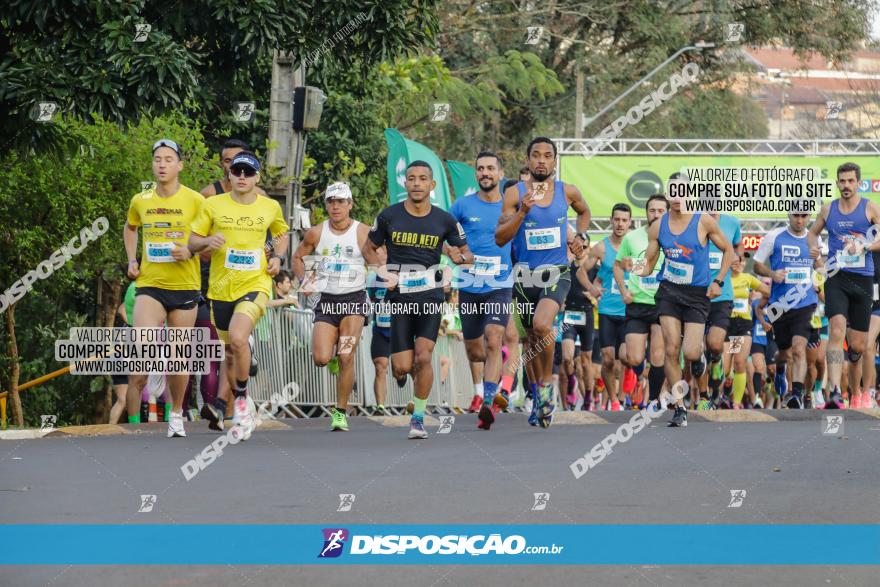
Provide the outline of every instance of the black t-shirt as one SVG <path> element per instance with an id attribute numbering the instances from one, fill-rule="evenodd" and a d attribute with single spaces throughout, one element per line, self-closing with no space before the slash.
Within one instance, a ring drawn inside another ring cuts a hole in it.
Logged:
<path id="1" fill-rule="evenodd" d="M 579 269 L 578 265 L 572 261 L 570 266 L 571 278 L 571 286 L 565 302 L 565 306 L 566 310 L 586 311 L 591 309 L 592 304 L 586 296 L 585 291 L 577 277 L 577 273 Z"/>
<path id="2" fill-rule="evenodd" d="M 874 283 L 880 284 L 880 251 L 872 251 L 871 253 L 873 257 L 874 269 Z"/>
<path id="3" fill-rule="evenodd" d="M 459 247 L 466 244 L 465 233 L 452 215 L 433 205 L 428 215 L 421 217 L 412 216 L 401 202 L 383 210 L 376 219 L 369 233 L 370 240 L 377 246 L 385 245 L 387 250 L 387 263 L 393 272 L 398 272 L 398 267 L 408 265 L 410 270 L 418 269 L 425 271 L 440 264 L 443 243 L 447 242 L 453 246 Z M 420 299 L 426 298 L 442 300 L 442 286 L 416 291 L 418 280 L 414 280 L 410 288 L 404 283 L 402 288 L 414 290 L 409 295 L 416 295 Z M 438 286 L 442 281 L 442 275 L 431 276 Z M 401 295 L 401 286 L 394 290 L 393 298 Z"/>

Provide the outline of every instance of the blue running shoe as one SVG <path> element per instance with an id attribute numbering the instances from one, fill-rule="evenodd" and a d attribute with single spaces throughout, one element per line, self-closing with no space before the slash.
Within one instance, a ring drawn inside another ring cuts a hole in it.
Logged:
<path id="1" fill-rule="evenodd" d="M 428 434 L 424 428 L 423 418 L 419 417 L 413 416 L 410 423 L 410 428 L 408 436 L 409 439 L 426 439 L 428 436 Z"/>
<path id="2" fill-rule="evenodd" d="M 536 410 L 537 405 L 537 401 L 533 401 L 530 414 L 528 418 L 529 425 L 534 426 L 538 426 L 538 420 Z"/>
<path id="3" fill-rule="evenodd" d="M 554 412 L 555 408 L 554 404 L 552 403 L 553 395 L 553 390 L 552 385 L 544 385 L 538 389 L 538 398 L 536 412 L 540 418 L 548 416 Z"/>

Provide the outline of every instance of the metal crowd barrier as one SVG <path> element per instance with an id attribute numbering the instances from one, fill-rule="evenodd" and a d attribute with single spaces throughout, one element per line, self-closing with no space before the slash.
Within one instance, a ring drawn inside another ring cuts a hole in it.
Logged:
<path id="1" fill-rule="evenodd" d="M 328 415 L 336 400 L 336 378 L 327 367 L 316 367 L 312 359 L 311 342 L 313 311 L 288 307 L 268 308 L 254 330 L 255 353 L 259 366 L 257 375 L 252 380 L 252 397 L 258 405 L 267 402 L 295 417 L 306 417 Z M 451 336 L 439 336 L 433 355 L 434 380 L 427 407 L 431 413 L 451 413 L 468 409 L 473 393 L 473 383 L 463 342 Z M 349 401 L 350 407 L 360 413 L 372 414 L 376 405 L 374 394 L 375 369 L 370 356 L 372 326 L 364 327 L 356 352 L 355 367 L 355 385 Z M 404 414 L 406 405 L 413 397 L 412 377 L 408 377 L 405 386 L 399 387 L 391 372 L 390 360 L 386 384 L 386 408 L 389 413 Z M 448 360 L 448 377 L 441 381 L 442 364 Z"/>

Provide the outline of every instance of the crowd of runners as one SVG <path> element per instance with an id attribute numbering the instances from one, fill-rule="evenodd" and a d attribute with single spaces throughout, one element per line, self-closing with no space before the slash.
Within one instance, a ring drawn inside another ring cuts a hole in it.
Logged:
<path id="1" fill-rule="evenodd" d="M 686 213 L 681 200 L 654 193 L 639 210 L 621 202 L 612 208 L 610 235 L 601 239 L 590 239 L 591 211 L 579 187 L 556 179 L 557 151 L 552 140 L 539 136 L 529 143 L 519 178 L 506 180 L 500 156 L 480 151 L 475 160 L 477 193 L 457 199 L 448 212 L 430 202 L 436 183 L 430 164 L 413 160 L 405 170 L 406 199 L 381 211 L 370 226 L 351 218 L 354 194 L 345 182 L 332 183 L 323 194 L 328 219 L 305 232 L 285 271 L 289 229 L 279 204 L 259 189 L 261 163 L 243 142 L 229 140 L 221 150 L 224 178 L 196 192 L 179 183 L 183 155 L 174 140 L 162 139 L 153 146 L 154 185 L 131 200 L 124 235 L 129 277 L 135 281 L 119 316 L 132 327 L 205 327 L 227 347 L 224 361 L 201 378 L 202 415 L 214 430 L 223 431 L 227 417 L 244 440 L 256 425 L 246 400 L 254 356 L 249 340 L 266 307 L 300 305 L 291 288 L 313 301 L 312 355 L 317 366 L 338 366 L 331 430 L 348 430 L 347 409 L 355 378 L 355 356 L 364 326 L 372 328 L 370 354 L 376 367 L 374 387 L 378 412 L 383 412 L 388 369 L 401 386 L 413 378 L 409 438 L 427 438 L 424 417 L 435 375 L 432 358 L 450 285 L 456 289 L 460 329 L 473 376 L 474 394 L 470 409 L 478 414 L 478 427 L 489 431 L 521 382 L 531 406 L 529 424 L 548 429 L 556 410 L 674 409 L 669 426 L 686 427 L 688 410 L 763 408 L 868 408 L 876 406 L 876 354 L 880 322 L 880 207 L 859 195 L 860 169 L 852 162 L 837 169 L 838 196 L 815 214 L 790 214 L 786 225 L 768 232 L 753 256 L 744 251 L 739 219 L 726 214 Z M 119 398 L 110 417 L 140 422 L 140 403 L 147 375 L 114 376 Z M 168 376 L 171 399 L 167 436 L 184 436 L 185 407 L 192 377 L 182 374 Z M 443 255 L 457 267 L 454 272 L 440 262 Z M 669 181 L 687 181 L 676 173 Z"/>

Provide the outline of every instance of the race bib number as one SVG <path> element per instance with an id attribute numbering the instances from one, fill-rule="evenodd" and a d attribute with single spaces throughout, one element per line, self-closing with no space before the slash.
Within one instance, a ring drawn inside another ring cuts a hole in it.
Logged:
<path id="1" fill-rule="evenodd" d="M 500 274 L 501 270 L 500 266 L 501 262 L 501 256 L 490 256 L 474 255 L 473 273 L 476 275 L 489 276 L 495 276 Z"/>
<path id="2" fill-rule="evenodd" d="M 535 229 L 525 230 L 526 244 L 528 250 L 545 250 L 561 247 L 561 232 L 560 227 L 551 227 L 553 228 Z"/>
<path id="3" fill-rule="evenodd" d="M 710 270 L 715 271 L 721 270 L 720 269 L 722 261 L 723 253 L 719 252 L 710 252 L 709 257 L 709 266 Z"/>
<path id="4" fill-rule="evenodd" d="M 756 338 L 765 337 L 766 333 L 761 323 L 757 322 L 755 324 L 754 335 Z"/>
<path id="5" fill-rule="evenodd" d="M 429 276 L 428 271 L 413 271 L 408 273 L 400 274 L 399 281 L 399 289 L 401 293 L 415 293 L 428 290 L 434 287 L 433 279 Z"/>
<path id="6" fill-rule="evenodd" d="M 224 266 L 228 269 L 239 271 L 260 270 L 260 260 L 261 250 L 241 250 L 229 248 L 226 252 L 226 257 Z"/>
<path id="7" fill-rule="evenodd" d="M 847 253 L 843 250 L 837 251 L 837 263 L 840 268 L 865 268 L 865 254 L 859 254 L 856 255 Z"/>
<path id="8" fill-rule="evenodd" d="M 824 316 L 825 309 L 825 305 L 823 302 L 819 302 L 817 306 L 816 313 L 821 316 Z"/>
<path id="9" fill-rule="evenodd" d="M 377 288 L 375 291 L 375 295 L 376 299 L 380 300 L 384 300 L 387 294 L 387 288 Z"/>
<path id="10" fill-rule="evenodd" d="M 748 299 L 734 299 L 733 308 L 733 312 L 740 314 L 748 315 L 749 311 L 749 303 Z"/>
<path id="11" fill-rule="evenodd" d="M 563 318 L 564 323 L 574 325 L 586 325 L 586 313 L 582 311 L 566 311 Z"/>
<path id="12" fill-rule="evenodd" d="M 329 274 L 339 274 L 346 273 L 349 269 L 349 264 L 344 262 L 338 261 L 333 258 L 325 258 L 320 265 L 322 272 Z"/>
<path id="13" fill-rule="evenodd" d="M 621 293 L 616 280 L 612 278 L 611 283 L 610 293 L 616 295 L 620 295 Z"/>
<path id="14" fill-rule="evenodd" d="M 680 285 L 688 285 L 692 283 L 693 279 L 693 266 L 685 263 L 681 263 L 667 259 L 664 270 L 664 279 L 672 283 Z"/>
<path id="15" fill-rule="evenodd" d="M 169 242 L 145 242 L 147 260 L 151 262 L 159 263 L 176 262 L 171 253 L 176 244 Z"/>
<path id="16" fill-rule="evenodd" d="M 390 328 L 391 324 L 391 318 L 389 314 L 376 314 L 376 325 L 381 328 Z"/>
<path id="17" fill-rule="evenodd" d="M 658 289 L 659 285 L 656 274 L 651 275 L 646 277 L 639 277 L 639 283 L 642 290 L 650 291 L 654 291 Z"/>
<path id="18" fill-rule="evenodd" d="M 786 270 L 786 274 L 784 282 L 786 284 L 797 284 L 810 282 L 811 278 L 811 269 L 806 267 L 802 268 L 790 268 Z"/>

